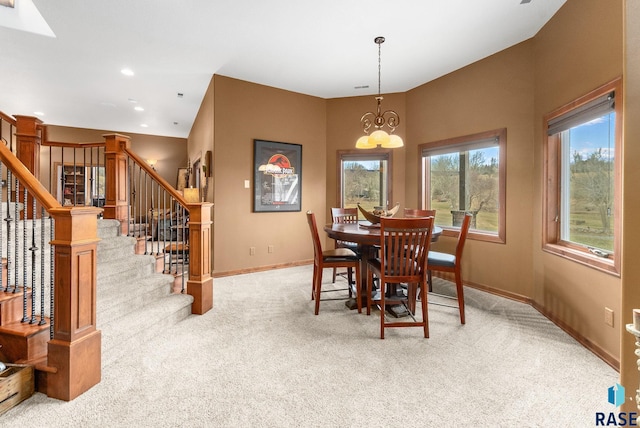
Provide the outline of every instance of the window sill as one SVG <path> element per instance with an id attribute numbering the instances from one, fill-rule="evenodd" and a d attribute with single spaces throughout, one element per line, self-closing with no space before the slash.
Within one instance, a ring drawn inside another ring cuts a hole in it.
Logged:
<path id="1" fill-rule="evenodd" d="M 488 233 L 476 230 L 470 230 L 467 236 L 467 239 L 488 242 L 499 243 L 504 244 L 505 240 L 496 234 Z M 440 226 L 443 230 L 441 236 L 445 236 L 458 237 L 460 230 L 459 228 L 448 228 L 445 226 Z"/>
<path id="2" fill-rule="evenodd" d="M 597 270 L 620 278 L 620 270 L 616 263 L 615 257 L 613 258 L 606 258 L 600 257 L 578 250 L 556 244 L 548 243 L 543 245 L 543 251 L 547 252 Z"/>

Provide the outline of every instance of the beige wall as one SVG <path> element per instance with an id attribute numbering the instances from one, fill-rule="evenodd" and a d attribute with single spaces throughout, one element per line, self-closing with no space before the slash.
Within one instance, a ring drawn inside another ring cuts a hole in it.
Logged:
<path id="1" fill-rule="evenodd" d="M 201 159 L 201 165 L 204 161 L 204 157 L 207 151 L 213 151 L 214 145 L 214 129 L 213 125 L 214 121 L 214 81 L 213 78 L 206 92 L 188 138 L 188 155 L 191 165 Z M 213 192 L 214 186 L 212 185 L 213 175 L 208 180 L 208 187 L 205 188 L 206 181 L 201 180 L 201 196 L 205 193 L 205 200 L 209 202 L 213 201 Z M 215 166 L 215 159 L 211 162 Z"/>
<path id="2" fill-rule="evenodd" d="M 543 132 L 542 117 L 547 113 L 622 75 L 623 71 L 622 16 L 622 0 L 603 2 L 599 0 L 569 0 L 534 39 L 535 65 L 534 167 L 535 173 L 533 199 L 536 207 L 533 211 L 533 266 L 534 290 L 532 297 L 549 315 L 566 324 L 615 358 L 619 358 L 621 311 L 620 279 L 542 251 L 541 247 L 542 203 Z M 614 309 L 614 328 L 607 326 L 604 322 L 604 306 Z"/>
<path id="3" fill-rule="evenodd" d="M 530 42 L 525 42 L 474 64 L 410 91 L 407 97 L 408 124 L 406 173 L 405 180 L 407 199 L 411 205 L 417 205 L 419 194 L 419 160 L 418 145 L 429 142 L 503 128 L 507 128 L 506 158 L 507 169 L 506 188 L 506 244 L 467 240 L 463 268 L 463 277 L 469 282 L 495 288 L 521 296 L 530 296 L 533 287 L 531 265 L 531 241 L 532 183 L 534 176 L 532 159 L 533 125 L 533 56 Z M 435 246 L 444 251 L 454 251 L 455 239 L 443 237 Z"/>
<path id="4" fill-rule="evenodd" d="M 624 137 L 623 180 L 626 184 L 623 202 L 623 236 L 622 303 L 622 316 L 618 318 L 620 322 L 622 340 L 621 371 L 621 383 L 630 392 L 626 395 L 632 396 L 634 390 L 639 387 L 637 358 L 634 354 L 635 346 L 635 337 L 625 331 L 623 325 L 632 323 L 632 309 L 640 307 L 640 264 L 637 259 L 640 252 L 640 228 L 638 224 L 638 214 L 640 210 L 640 200 L 636 183 L 640 183 L 640 169 L 637 164 L 640 157 L 640 123 L 637 119 L 640 115 L 640 25 L 640 3 L 635 0 L 626 0 L 625 31 L 625 96 L 624 105 L 626 121 L 624 125 Z M 624 410 L 630 412 L 636 410 L 636 403 L 628 400 Z"/>
<path id="5" fill-rule="evenodd" d="M 215 113 L 214 182 L 215 189 L 214 224 L 214 274 L 223 274 L 230 271 L 245 270 L 312 259 L 313 253 L 305 212 L 310 209 L 316 213 L 318 224 L 325 224 L 326 200 L 326 100 L 220 76 L 214 76 Z M 302 212 L 253 213 L 253 139 L 259 139 L 298 144 L 302 144 Z M 244 180 L 250 180 L 250 188 L 244 188 Z M 274 246 L 274 253 L 267 252 L 269 244 Z M 250 247 L 256 247 L 255 255 L 250 255 Z"/>

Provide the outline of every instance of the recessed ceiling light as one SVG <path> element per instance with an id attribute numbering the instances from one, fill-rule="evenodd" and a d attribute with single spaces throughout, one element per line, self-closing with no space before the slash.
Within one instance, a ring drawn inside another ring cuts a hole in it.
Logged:
<path id="1" fill-rule="evenodd" d="M 140 106 L 136 106 L 135 108 L 134 106 L 134 110 L 142 112 L 140 111 L 144 111 L 144 108 Z"/>
<path id="2" fill-rule="evenodd" d="M 131 69 L 127 68 L 123 68 L 122 70 L 121 68 L 121 73 L 126 76 L 134 76 L 135 73 Z"/>
<path id="3" fill-rule="evenodd" d="M 142 123 L 144 124 L 139 125 L 142 127 L 147 128 L 148 126 L 149 125 Z"/>
<path id="4" fill-rule="evenodd" d="M 174 125 L 178 125 L 180 123 L 176 121 L 173 122 Z"/>
<path id="5" fill-rule="evenodd" d="M 179 98 L 183 98 L 184 94 L 182 93 L 177 93 L 177 97 Z"/>

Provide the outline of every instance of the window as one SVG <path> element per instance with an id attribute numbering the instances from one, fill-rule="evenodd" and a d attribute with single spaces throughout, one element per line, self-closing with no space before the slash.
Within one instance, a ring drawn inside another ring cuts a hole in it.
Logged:
<path id="1" fill-rule="evenodd" d="M 420 204 L 423 208 L 436 210 L 436 225 L 442 226 L 444 235 L 456 233 L 466 211 L 473 214 L 469 238 L 474 239 L 505 243 L 505 213 L 506 129 L 491 131 L 420 145 L 422 178 L 421 176 Z"/>
<path id="2" fill-rule="evenodd" d="M 380 206 L 387 207 L 392 204 L 391 179 L 391 171 L 392 155 L 390 150 L 369 150 L 365 153 L 359 150 L 355 151 L 349 150 L 345 151 L 338 151 L 338 185 L 339 205 L 344 208 L 351 207 L 356 207 L 359 202 L 364 209 L 371 211 L 374 206 Z"/>
<path id="3" fill-rule="evenodd" d="M 617 79 L 546 116 L 545 177 L 544 250 L 595 268 L 618 275 L 619 271 L 620 235 L 620 200 L 621 106 L 621 80 Z"/>

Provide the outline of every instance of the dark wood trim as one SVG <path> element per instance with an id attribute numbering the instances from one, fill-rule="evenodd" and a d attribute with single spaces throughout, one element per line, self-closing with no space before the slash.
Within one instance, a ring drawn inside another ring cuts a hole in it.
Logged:
<path id="1" fill-rule="evenodd" d="M 465 280 L 464 285 L 481 291 L 522 303 L 528 304 L 544 316 L 586 348 L 600 358 L 615 370 L 620 372 L 620 360 L 578 332 L 566 323 L 560 320 L 549 312 L 543 307 L 529 297 L 519 294 L 467 281 Z M 448 280 L 453 282 L 453 274 L 449 273 L 434 272 L 433 276 Z"/>
<path id="2" fill-rule="evenodd" d="M 60 147 L 69 148 L 105 148 L 105 142 L 76 142 L 78 143 L 72 142 L 63 142 L 49 141 L 47 140 L 42 142 L 42 146 Z"/>
<path id="3" fill-rule="evenodd" d="M 575 330 L 564 322 L 558 319 L 546 311 L 542 306 L 535 302 L 531 302 L 531 306 L 564 331 L 586 348 L 600 358 L 611 367 L 618 372 L 620 372 L 620 360 L 616 358 L 612 355 Z"/>
<path id="4" fill-rule="evenodd" d="M 542 133 L 544 139 L 543 160 L 543 175 L 544 181 L 543 192 L 542 250 L 547 252 L 618 277 L 621 272 L 621 230 L 622 184 L 622 161 L 623 97 L 622 78 L 619 77 L 543 116 Z M 591 254 L 585 246 L 580 246 L 561 240 L 560 231 L 560 223 L 558 219 L 561 201 L 560 179 L 561 175 L 561 144 L 560 139 L 557 135 L 547 136 L 547 129 L 549 121 L 585 104 L 594 99 L 615 90 L 615 111 L 616 115 L 615 128 L 614 190 L 614 229 L 613 258 L 605 259 Z"/>
<path id="5" fill-rule="evenodd" d="M 395 204 L 393 197 L 393 149 L 349 149 L 345 150 L 336 150 L 336 200 L 335 207 L 343 207 L 341 198 L 342 176 L 341 172 L 342 156 L 354 156 L 359 155 L 363 156 L 370 155 L 379 155 L 382 160 L 383 155 L 387 157 L 388 167 L 387 173 L 388 181 L 387 185 L 388 187 L 388 191 L 389 205 L 392 206 Z"/>
<path id="6" fill-rule="evenodd" d="M 428 203 L 428 199 L 427 195 L 430 194 L 430 189 L 425 186 L 425 179 L 423 173 L 423 158 L 422 154 L 425 149 L 433 149 L 443 147 L 452 146 L 452 149 L 463 144 L 468 143 L 496 138 L 498 139 L 499 154 L 499 168 L 498 172 L 499 176 L 498 213 L 499 217 L 497 234 L 480 231 L 469 231 L 468 239 L 505 244 L 506 242 L 506 223 L 507 219 L 506 202 L 507 180 L 507 128 L 501 128 L 468 135 L 450 138 L 418 145 L 418 154 L 417 158 L 419 182 L 418 191 L 419 208 L 424 209 L 431 209 Z M 457 236 L 458 232 L 458 228 L 453 229 L 442 226 L 443 230 L 443 236 Z"/>
<path id="7" fill-rule="evenodd" d="M 307 260 L 270 265 L 229 271 L 217 272 L 213 273 L 211 277 L 216 278 L 245 274 L 252 273 L 267 271 L 276 269 L 280 269 L 301 266 L 311 264 L 313 264 L 313 259 Z"/>

